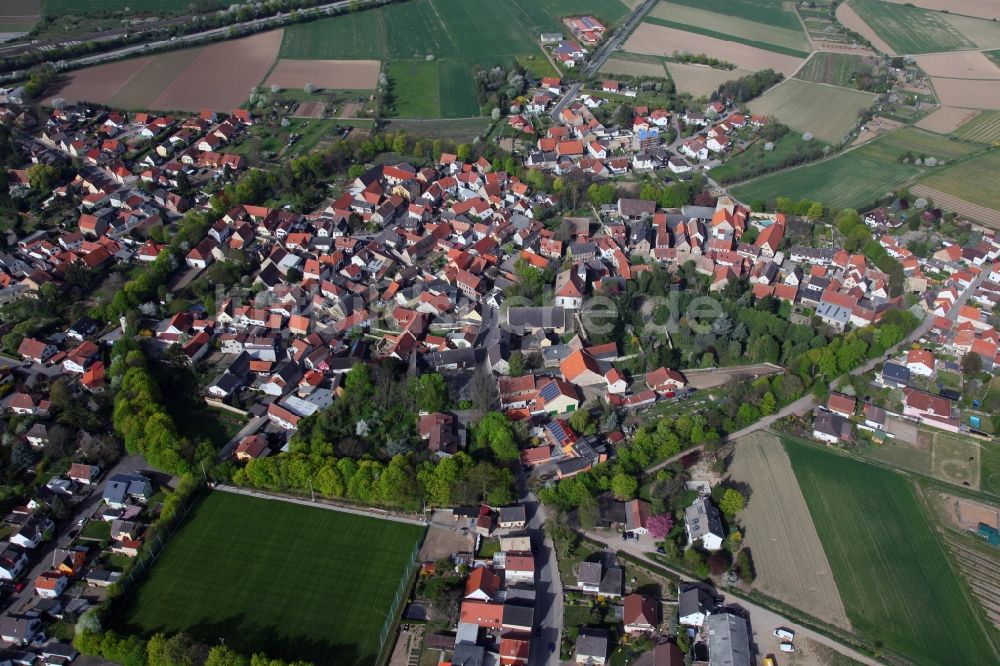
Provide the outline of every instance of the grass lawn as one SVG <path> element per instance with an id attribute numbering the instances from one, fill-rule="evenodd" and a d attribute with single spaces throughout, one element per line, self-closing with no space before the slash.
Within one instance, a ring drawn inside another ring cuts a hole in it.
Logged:
<path id="1" fill-rule="evenodd" d="M 439 71 L 439 63 L 420 60 L 392 61 L 388 67 L 388 77 L 391 83 L 394 101 L 391 106 L 390 115 L 408 118 L 441 118 L 441 105 Z"/>
<path id="2" fill-rule="evenodd" d="M 208 438 L 216 447 L 220 448 L 229 442 L 245 424 L 245 420 L 236 414 L 209 406 L 203 403 L 184 400 L 171 401 L 170 410 L 182 435 L 195 439 Z"/>
<path id="3" fill-rule="evenodd" d="M 862 636 L 881 643 L 916 664 L 996 664 L 998 657 L 968 594 L 909 481 L 901 475 L 820 449 L 785 439 L 784 444 L 828 558 L 853 628 Z"/>
<path id="4" fill-rule="evenodd" d="M 987 442 L 983 444 L 980 457 L 981 463 L 981 490 L 995 495 L 1000 496 L 1000 444 L 993 442 Z"/>
<path id="5" fill-rule="evenodd" d="M 110 539 L 111 524 L 107 521 L 101 520 L 89 520 L 81 531 L 79 536 L 83 539 L 87 539 L 99 541 L 107 539 Z"/>
<path id="6" fill-rule="evenodd" d="M 802 139 L 802 135 L 796 132 L 790 132 L 773 142 L 773 149 L 769 151 L 765 150 L 766 141 L 758 141 L 744 151 L 733 156 L 710 171 L 711 177 L 721 183 L 737 182 L 751 178 L 760 173 L 778 169 L 801 154 L 813 154 L 815 159 L 822 158 L 824 143 L 814 140 L 808 143 Z"/>
<path id="7" fill-rule="evenodd" d="M 205 644 L 215 644 L 220 640 L 246 655 L 260 650 L 275 658 L 347 665 L 374 664 L 379 648 L 379 635 L 402 578 L 408 575 L 407 563 L 424 530 L 419 527 L 277 501 L 213 492 L 206 497 L 176 534 L 116 620 L 118 630 L 147 636 L 160 631 L 170 634 L 183 631 Z"/>

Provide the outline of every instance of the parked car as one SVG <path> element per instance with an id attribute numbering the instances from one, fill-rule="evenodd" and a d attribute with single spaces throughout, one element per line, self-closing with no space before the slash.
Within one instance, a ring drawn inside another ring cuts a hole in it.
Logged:
<path id="1" fill-rule="evenodd" d="M 794 644 L 790 643 L 781 643 L 779 647 L 782 652 L 790 653 L 795 652 Z"/>
<path id="2" fill-rule="evenodd" d="M 773 635 L 778 638 L 785 642 L 792 642 L 795 636 L 794 632 L 785 628 L 780 627 L 773 630 Z"/>

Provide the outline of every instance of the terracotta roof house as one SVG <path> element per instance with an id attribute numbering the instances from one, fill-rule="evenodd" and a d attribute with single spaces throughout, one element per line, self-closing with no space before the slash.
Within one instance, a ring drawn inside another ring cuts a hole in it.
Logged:
<path id="1" fill-rule="evenodd" d="M 244 462 L 269 455 L 270 451 L 267 439 L 260 435 L 249 435 L 240 440 L 234 452 L 234 457 L 239 461 Z"/>
<path id="2" fill-rule="evenodd" d="M 560 362 L 560 370 L 566 380 L 580 386 L 588 386 L 605 382 L 604 375 L 597 362 L 590 353 L 584 350 L 576 350 L 569 355 Z"/>
<path id="3" fill-rule="evenodd" d="M 501 587 L 501 578 L 488 567 L 478 567 L 471 572 L 466 582 L 465 591 L 465 599 L 484 601 L 493 601 L 496 597 Z"/>
<path id="4" fill-rule="evenodd" d="M 856 406 L 856 398 L 841 393 L 831 392 L 828 399 L 827 406 L 829 410 L 846 418 L 853 416 Z"/>
<path id="5" fill-rule="evenodd" d="M 622 619 L 626 633 L 631 635 L 648 634 L 655 632 L 658 625 L 658 612 L 656 600 L 650 597 L 638 594 L 630 594 L 623 599 L 624 610 Z"/>

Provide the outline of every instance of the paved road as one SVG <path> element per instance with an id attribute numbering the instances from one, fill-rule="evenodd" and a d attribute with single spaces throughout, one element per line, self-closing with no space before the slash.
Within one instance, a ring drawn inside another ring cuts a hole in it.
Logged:
<path id="1" fill-rule="evenodd" d="M 645 16 L 652 8 L 658 0 L 647 0 L 634 10 L 623 25 L 607 40 L 595 51 L 584 70 L 585 75 L 589 77 L 595 75 L 614 51 L 619 49 L 636 28 Z"/>
<path id="2" fill-rule="evenodd" d="M 748 611 L 751 631 L 753 641 L 760 651 L 759 644 L 777 627 L 787 627 L 794 631 L 797 638 L 806 637 L 860 662 L 869 666 L 879 666 L 880 662 L 811 629 L 797 624 L 782 616 L 768 609 L 735 596 L 722 593 L 723 604 L 738 606 Z M 636 557 L 653 563 L 677 576 L 682 581 L 700 582 L 684 573 L 650 558 L 652 542 L 643 544 L 632 540 L 623 542 L 618 532 L 586 531 L 588 537 L 600 542 L 611 550 L 622 550 Z"/>
<path id="3" fill-rule="evenodd" d="M 35 564 L 23 578 L 27 583 L 21 593 L 12 595 L 7 611 L 12 614 L 19 612 L 33 596 L 35 579 L 41 574 L 51 569 L 51 553 L 57 548 L 67 548 L 73 540 L 69 536 L 81 519 L 89 519 L 97 509 L 109 478 L 120 473 L 130 473 L 147 469 L 146 461 L 139 455 L 129 455 L 121 459 L 102 479 L 76 508 L 74 515 L 68 520 L 55 537 L 32 551 L 31 556 Z"/>
<path id="4" fill-rule="evenodd" d="M 536 578 L 535 591 L 535 623 L 541 633 L 532 638 L 529 661 L 530 666 L 559 666 L 559 650 L 563 620 L 563 590 L 553 545 L 543 528 L 546 517 L 545 508 L 533 493 L 527 492 L 520 498 L 529 516 L 528 529 L 533 543 L 540 544 L 535 555 Z M 554 645 L 554 650 L 550 652 L 549 645 Z"/>

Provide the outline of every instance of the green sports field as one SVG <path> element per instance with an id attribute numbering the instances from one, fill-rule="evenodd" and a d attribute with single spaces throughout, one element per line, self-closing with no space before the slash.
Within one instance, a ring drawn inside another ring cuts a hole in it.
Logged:
<path id="1" fill-rule="evenodd" d="M 909 481 L 899 474 L 806 445 L 786 440 L 785 447 L 836 579 L 837 585 L 854 629 L 872 642 L 878 641 L 915 664 L 996 664 L 1000 658 L 988 637 L 981 612 L 968 593 Z"/>
<path id="2" fill-rule="evenodd" d="M 374 663 L 379 649 L 379 635 L 410 558 L 424 531 L 421 527 L 277 501 L 246 497 L 217 491 L 209 494 L 181 526 L 116 620 L 117 630 L 141 634 L 186 632 L 207 645 L 221 641 L 245 654 L 262 651 L 274 657 L 307 660 L 319 664 L 366 665 Z"/>

